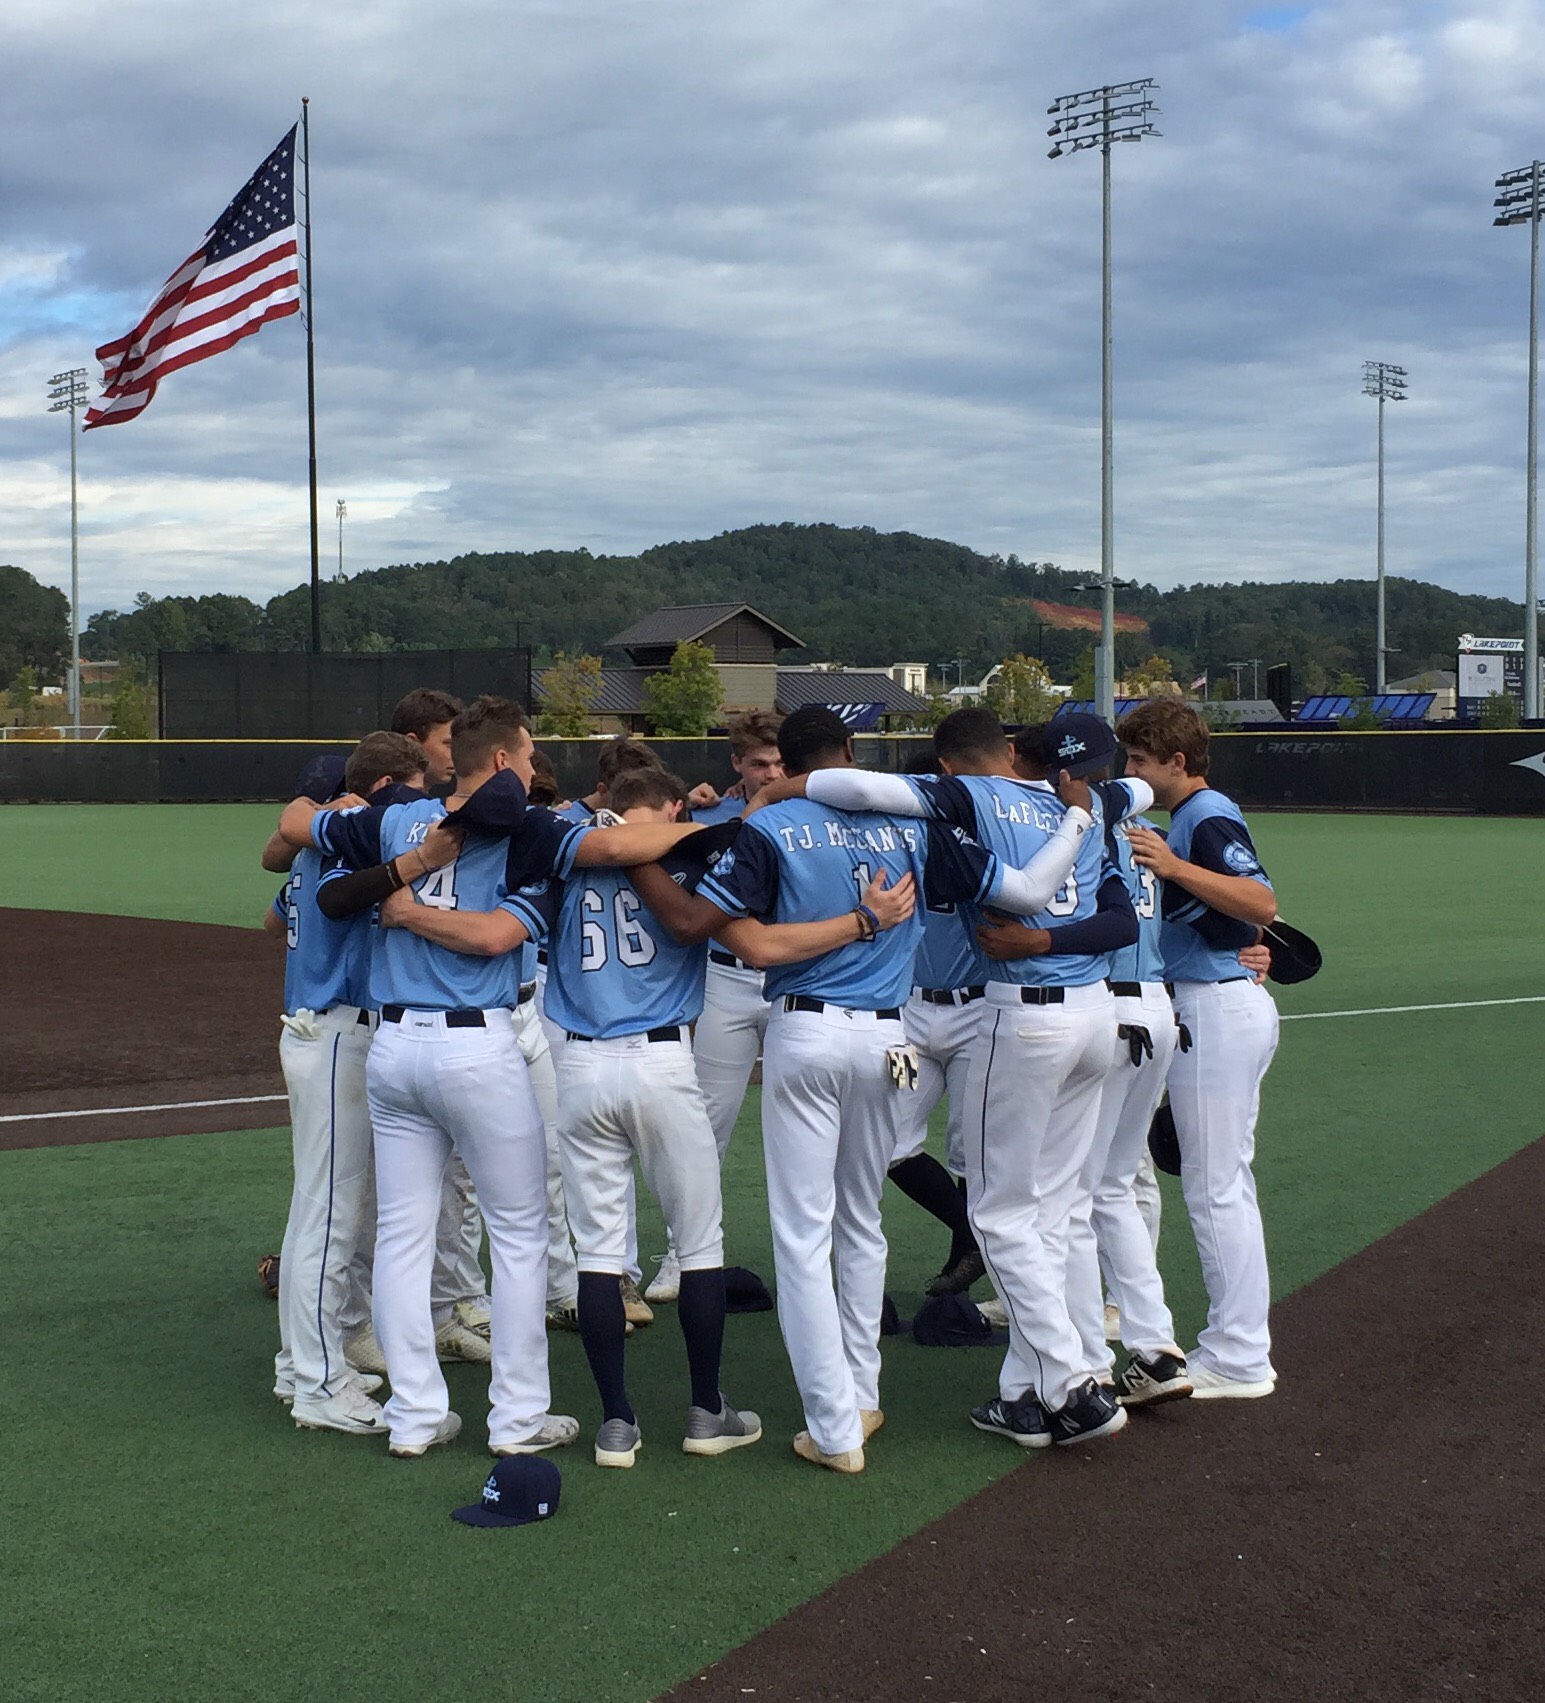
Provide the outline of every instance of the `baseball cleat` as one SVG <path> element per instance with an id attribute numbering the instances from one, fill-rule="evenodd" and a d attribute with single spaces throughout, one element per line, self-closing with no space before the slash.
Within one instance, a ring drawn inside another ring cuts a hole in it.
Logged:
<path id="1" fill-rule="evenodd" d="M 612 1468 L 632 1468 L 636 1454 L 642 1445 L 641 1430 L 637 1424 L 617 1419 L 605 1421 L 598 1431 L 595 1442 L 595 1461 L 598 1466 Z"/>
<path id="2" fill-rule="evenodd" d="M 344 1353 L 346 1361 L 358 1371 L 375 1374 L 384 1374 L 387 1370 L 384 1354 L 375 1335 L 372 1324 L 367 1323 L 344 1341 Z"/>
<path id="3" fill-rule="evenodd" d="M 1121 1341 L 1121 1321 L 1119 1308 L 1113 1304 L 1106 1302 L 1103 1312 L 1103 1329 L 1106 1342 L 1117 1342 Z"/>
<path id="4" fill-rule="evenodd" d="M 1127 1407 L 1159 1404 L 1189 1397 L 1194 1390 L 1185 1359 L 1178 1351 L 1161 1351 L 1146 1355 L 1133 1351 L 1119 1381 L 1118 1402 Z"/>
<path id="5" fill-rule="evenodd" d="M 495 1456 L 509 1456 L 533 1454 L 570 1445 L 577 1439 L 579 1432 L 579 1421 L 569 1416 L 548 1414 L 532 1435 L 522 1440 L 506 1443 L 490 1443 L 490 1453 Z"/>
<path id="6" fill-rule="evenodd" d="M 818 1447 L 808 1430 L 803 1430 L 795 1435 L 792 1444 L 794 1452 L 802 1459 L 840 1474 L 855 1475 L 864 1472 L 866 1463 L 864 1449 L 860 1447 L 830 1455 Z"/>
<path id="7" fill-rule="evenodd" d="M 620 1281 L 626 1322 L 630 1325 L 641 1327 L 653 1323 L 654 1314 L 641 1295 L 635 1281 L 629 1277 L 622 1277 Z"/>
<path id="8" fill-rule="evenodd" d="M 261 1256 L 257 1263 L 257 1273 L 264 1292 L 271 1299 L 277 1301 L 279 1294 L 281 1256 L 277 1253 Z"/>
<path id="9" fill-rule="evenodd" d="M 579 1331 L 579 1321 L 577 1301 L 550 1303 L 546 1309 L 545 1320 L 547 1329 L 575 1332 Z"/>
<path id="10" fill-rule="evenodd" d="M 970 1421 L 978 1430 L 1004 1436 L 1024 1448 L 1041 1448 L 1051 1445 L 1052 1437 L 1046 1412 L 1033 1390 L 1012 1401 L 999 1398 L 971 1410 Z"/>
<path id="11" fill-rule="evenodd" d="M 362 1391 L 349 1383 L 335 1394 L 320 1400 L 296 1399 L 291 1410 L 295 1425 L 301 1429 L 323 1429 L 358 1435 L 385 1435 L 387 1430 L 382 1407 Z"/>
<path id="12" fill-rule="evenodd" d="M 679 1297 L 681 1280 L 681 1268 L 674 1250 L 670 1250 L 659 1258 L 659 1272 L 644 1292 L 645 1300 L 652 1303 L 667 1303 L 676 1301 Z"/>
<path id="13" fill-rule="evenodd" d="M 489 1339 L 461 1324 L 453 1313 L 452 1317 L 436 1328 L 435 1347 L 437 1358 L 442 1362 L 466 1362 L 488 1364 L 491 1360 L 491 1348 Z"/>
<path id="14" fill-rule="evenodd" d="M 761 1420 L 754 1412 L 734 1410 L 721 1396 L 721 1409 L 716 1414 L 695 1405 L 689 1408 L 686 1433 L 682 1445 L 683 1453 L 712 1457 L 753 1444 L 762 1438 Z"/>
<path id="15" fill-rule="evenodd" d="M 460 1434 L 462 1423 L 456 1412 L 448 1412 L 429 1439 L 420 1443 L 408 1443 L 400 1444 L 394 1441 L 389 1446 L 389 1454 L 395 1458 L 409 1459 L 422 1457 L 430 1448 L 449 1444 Z"/>
<path id="16" fill-rule="evenodd" d="M 478 1297 L 459 1300 L 454 1304 L 452 1316 L 463 1328 L 488 1339 L 491 1327 L 491 1299 L 486 1294 Z"/>
<path id="17" fill-rule="evenodd" d="M 1009 1322 L 1006 1306 L 999 1297 L 995 1296 L 977 1304 L 978 1310 L 991 1327 L 995 1329 L 1007 1329 Z"/>
<path id="18" fill-rule="evenodd" d="M 865 1444 L 885 1425 L 885 1415 L 880 1409 L 866 1410 L 860 1409 L 860 1416 L 863 1429 L 863 1439 Z"/>
<path id="19" fill-rule="evenodd" d="M 933 1296 L 966 1292 L 985 1275 L 985 1263 L 979 1250 L 973 1246 L 968 1252 L 949 1264 L 926 1285 L 926 1295 Z"/>
<path id="20" fill-rule="evenodd" d="M 382 1387 L 383 1379 L 378 1376 L 360 1373 L 350 1366 L 346 1378 L 337 1381 L 341 1386 L 355 1388 L 366 1396 L 372 1396 Z M 276 1400 L 285 1405 L 291 1405 L 295 1398 L 295 1388 L 292 1380 L 280 1379 L 274 1384 L 273 1393 Z"/>
<path id="21" fill-rule="evenodd" d="M 1193 1365 L 1188 1373 L 1192 1386 L 1192 1400 L 1222 1399 L 1256 1399 L 1270 1396 L 1275 1391 L 1276 1375 L 1274 1371 L 1262 1380 L 1233 1380 L 1206 1366 Z"/>
<path id="22" fill-rule="evenodd" d="M 1128 1421 L 1126 1411 L 1118 1405 L 1111 1391 L 1102 1387 L 1091 1376 L 1075 1387 L 1064 1406 L 1048 1415 L 1052 1441 L 1060 1446 L 1068 1446 L 1114 1434 L 1124 1428 Z"/>

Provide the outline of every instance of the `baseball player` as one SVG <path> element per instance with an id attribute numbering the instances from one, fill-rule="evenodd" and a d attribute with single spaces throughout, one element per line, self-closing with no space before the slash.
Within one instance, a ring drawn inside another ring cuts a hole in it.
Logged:
<path id="1" fill-rule="evenodd" d="M 1272 997 L 1238 959 L 1240 948 L 1260 945 L 1263 929 L 1276 918 L 1275 898 L 1238 806 L 1207 784 L 1210 736 L 1206 722 L 1193 707 L 1162 698 L 1140 705 L 1123 718 L 1117 730 L 1127 754 L 1127 772 L 1151 785 L 1157 805 L 1170 813 L 1169 839 L 1139 827 L 1128 834 L 1135 863 L 1161 882 L 1161 947 L 1177 1013 L 1192 1041 L 1172 1062 L 1168 1089 L 1182 1156 L 1182 1187 L 1197 1244 L 1209 1301 L 1208 1320 L 1188 1363 L 1195 1399 L 1264 1397 L 1274 1389 L 1268 1321 L 1270 1280 L 1252 1162 L 1262 1080 L 1277 1047 L 1279 1021 Z"/>
<path id="2" fill-rule="evenodd" d="M 704 1007 L 694 1035 L 694 1057 L 721 1165 L 743 1104 L 751 1073 L 762 1050 L 770 1009 L 765 997 L 762 974 L 719 943 L 709 949 Z M 769 782 L 783 776 L 777 740 L 781 717 L 759 709 L 729 720 L 731 761 L 743 796 L 721 798 L 705 786 L 688 795 L 694 820 L 714 824 L 740 819 L 746 805 Z M 677 1298 L 679 1268 L 674 1249 L 668 1248 L 658 1273 L 645 1292 L 647 1302 L 668 1302 Z"/>
<path id="3" fill-rule="evenodd" d="M 279 1317 L 281 1348 L 276 1360 L 275 1396 L 290 1403 L 296 1426 L 370 1436 L 385 1432 L 382 1409 L 371 1397 L 381 1378 L 353 1371 L 343 1354 L 350 1268 L 371 1208 L 371 1130 L 366 1102 L 365 1067 L 373 1027 L 368 990 L 369 917 L 333 920 L 318 907 L 318 892 L 342 871 L 315 849 L 294 853 L 287 883 L 264 920 L 267 931 L 286 942 L 285 985 L 280 1052 L 290 1106 L 294 1183 L 282 1250 Z M 424 759 L 421 750 L 396 734 L 374 733 L 349 756 L 316 758 L 301 775 L 295 792 L 320 804 L 343 793 L 381 799 L 411 797 L 410 786 L 423 790 Z"/>
<path id="4" fill-rule="evenodd" d="M 793 1441 L 799 1457 L 843 1474 L 864 1471 L 866 1442 L 884 1421 L 879 1404 L 879 1332 L 886 1251 L 879 1210 L 884 1178 L 897 1144 L 897 1098 L 914 1076 L 901 1019 L 922 924 L 916 915 L 888 933 L 866 930 L 863 939 L 804 963 L 773 968 L 766 979 L 772 1006 L 764 1062 L 763 1131 L 781 1325 L 808 1423 Z M 778 732 L 787 779 L 764 790 L 733 848 L 701 883 L 694 904 L 729 917 L 828 918 L 883 870 L 892 882 L 911 874 L 929 903 L 982 901 L 1027 914 L 1045 904 L 1067 876 L 1091 817 L 1071 811 L 1034 871 L 1006 866 L 974 844 L 941 827 L 881 814 L 855 814 L 802 795 L 828 777 L 854 775 L 848 729 L 832 711 L 813 705 L 790 714 Z"/>
<path id="5" fill-rule="evenodd" d="M 1101 1084 L 1112 1063 L 1115 1039 L 1114 1003 L 1105 979 L 1105 946 L 1075 955 L 1000 963 L 983 960 L 986 1007 L 972 1057 L 965 1145 L 971 1221 L 991 1278 L 1007 1312 L 1011 1342 L 1000 1375 L 1000 1397 L 971 1411 L 972 1424 L 1029 1447 L 1074 1443 L 1115 1433 L 1127 1420 L 1111 1393 L 1101 1386 L 1068 1313 L 1064 1288 L 1066 1221 L 1052 1203 L 1071 1203 L 1094 1132 Z M 1037 929 L 1095 918 L 1103 871 L 1103 812 L 1084 782 L 1068 777 L 1062 798 L 1047 785 L 1020 780 L 1000 721 L 985 708 L 954 711 L 935 731 L 935 747 L 946 775 L 938 781 L 833 770 L 810 778 L 806 794 L 843 807 L 878 807 L 945 823 L 1020 867 L 1049 845 L 1074 836 L 1073 863 L 1029 920 Z M 1092 716 L 1061 719 L 1056 758 L 1062 766 L 1087 757 L 1095 740 L 1114 750 L 1110 730 Z M 1119 783 L 1132 810 L 1152 802 L 1147 786 Z M 983 907 L 972 902 L 965 916 L 974 929 Z M 999 899 L 996 909 L 1022 910 Z"/>

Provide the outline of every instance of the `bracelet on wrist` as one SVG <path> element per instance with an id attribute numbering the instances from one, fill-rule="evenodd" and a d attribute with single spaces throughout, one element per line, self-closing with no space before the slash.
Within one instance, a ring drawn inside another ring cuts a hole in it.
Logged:
<path id="1" fill-rule="evenodd" d="M 860 903 L 857 909 L 860 915 L 868 921 L 869 929 L 866 939 L 873 939 L 881 930 L 880 921 L 876 912 L 866 904 Z"/>

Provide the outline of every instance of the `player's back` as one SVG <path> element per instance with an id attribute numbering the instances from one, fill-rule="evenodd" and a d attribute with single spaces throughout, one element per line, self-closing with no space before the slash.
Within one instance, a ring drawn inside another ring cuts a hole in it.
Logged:
<path id="1" fill-rule="evenodd" d="M 369 1005 L 368 976 L 372 919 L 369 912 L 336 919 L 325 916 L 317 905 L 317 891 L 328 874 L 338 869 L 336 862 L 309 846 L 298 852 L 279 900 L 286 925 L 284 1008 L 290 1015 L 300 1010 L 323 1011 L 339 1005 Z"/>
<path id="2" fill-rule="evenodd" d="M 1107 857 L 1124 883 L 1138 920 L 1138 938 L 1132 945 L 1118 949 L 1110 955 L 1110 979 L 1114 982 L 1139 983 L 1162 982 L 1165 978 L 1161 938 L 1162 924 L 1159 912 L 1159 884 L 1150 870 L 1137 864 L 1133 857 L 1127 832 L 1129 825 L 1157 831 L 1148 818 L 1138 817 L 1109 828 L 1106 835 Z"/>

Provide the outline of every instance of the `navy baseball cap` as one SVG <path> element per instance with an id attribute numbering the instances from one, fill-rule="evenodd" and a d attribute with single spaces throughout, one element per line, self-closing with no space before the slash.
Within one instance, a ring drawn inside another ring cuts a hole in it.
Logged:
<path id="1" fill-rule="evenodd" d="M 1323 960 L 1320 947 L 1308 934 L 1284 922 L 1279 918 L 1265 928 L 1265 943 L 1271 951 L 1271 963 L 1268 973 L 1270 979 L 1281 984 L 1295 984 L 1312 978 L 1321 969 Z"/>
<path id="2" fill-rule="evenodd" d="M 1041 745 L 1041 757 L 1049 771 L 1065 770 L 1071 777 L 1080 778 L 1113 763 L 1118 746 L 1114 732 L 1099 716 L 1075 712 L 1059 715 L 1044 727 Z"/>
<path id="3" fill-rule="evenodd" d="M 1007 1331 L 995 1331 L 973 1302 L 965 1294 L 946 1294 L 925 1298 L 911 1324 L 914 1341 L 921 1346 L 1003 1346 L 1010 1340 Z"/>
<path id="4" fill-rule="evenodd" d="M 764 1281 L 751 1269 L 740 1267 L 728 1267 L 724 1273 L 727 1312 L 738 1314 L 773 1310 L 773 1300 Z"/>
<path id="5" fill-rule="evenodd" d="M 485 1527 L 519 1526 L 553 1517 L 558 1510 L 562 1479 L 555 1463 L 537 1456 L 500 1456 L 485 1482 L 480 1503 L 452 1510 L 452 1518 L 466 1525 Z"/>
<path id="6" fill-rule="evenodd" d="M 302 769 L 297 779 L 293 796 L 307 798 L 321 806 L 343 793 L 346 759 L 340 754 L 326 754 L 311 759 Z"/>

